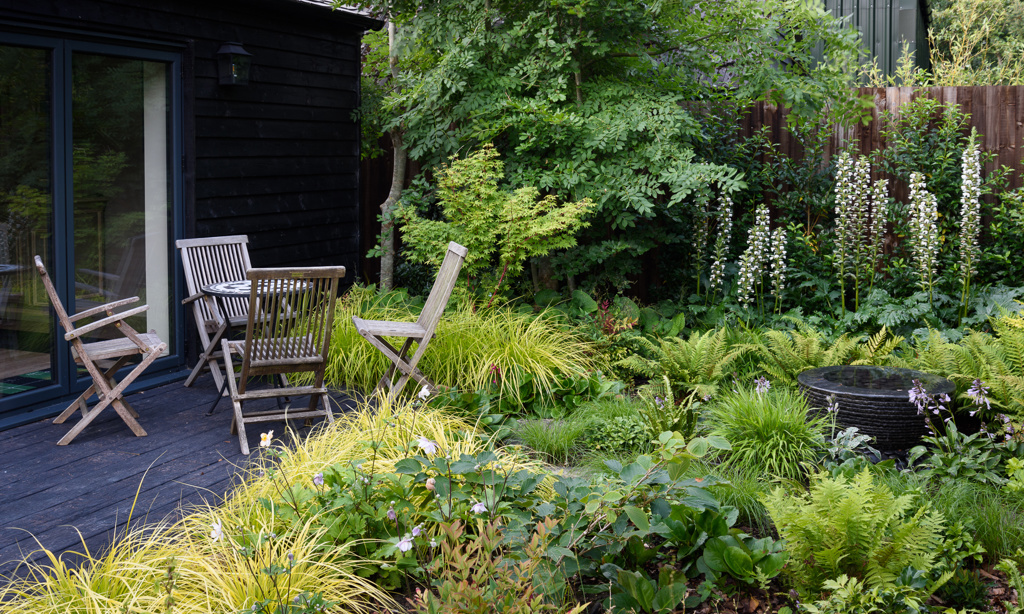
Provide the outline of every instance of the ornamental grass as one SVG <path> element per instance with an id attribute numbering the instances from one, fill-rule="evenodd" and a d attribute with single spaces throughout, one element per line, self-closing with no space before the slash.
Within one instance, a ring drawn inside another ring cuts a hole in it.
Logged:
<path id="1" fill-rule="evenodd" d="M 466 301 L 451 306 L 441 319 L 437 330 L 418 366 L 439 386 L 471 390 L 485 389 L 500 371 L 500 391 L 502 396 L 519 399 L 527 375 L 531 375 L 534 393 L 550 393 L 558 379 L 584 375 L 601 366 L 595 348 L 578 333 L 561 326 L 555 317 L 519 313 L 507 307 L 477 310 Z M 325 380 L 333 387 L 372 390 L 389 365 L 387 358 L 356 332 L 351 316 L 372 320 L 415 321 L 417 313 L 393 295 L 377 295 L 371 290 L 355 287 L 338 304 Z M 406 392 L 415 392 L 415 386 L 409 385 Z"/>
<path id="2" fill-rule="evenodd" d="M 354 542 L 325 549 L 324 528 L 316 515 L 302 518 L 300 522 L 275 516 L 274 507 L 261 504 L 261 500 L 280 500 L 282 491 L 297 480 L 309 483 L 313 475 L 331 466 L 362 460 L 371 463 L 376 473 L 392 472 L 396 461 L 418 451 L 415 443 L 422 437 L 437 443 L 438 452 L 455 457 L 482 452 L 490 443 L 472 425 L 435 408 L 408 404 L 372 408 L 363 406 L 314 431 L 308 438 L 290 448 L 261 456 L 221 504 L 206 503 L 189 509 L 181 521 L 138 526 L 118 536 L 107 551 L 99 556 L 82 547 L 81 562 L 69 563 L 43 548 L 44 561 L 27 564 L 27 574 L 0 587 L 0 614 L 15 613 L 178 613 L 235 613 L 261 602 L 290 603 L 300 596 L 318 594 L 324 601 L 334 603 L 332 612 L 360 614 L 396 607 L 390 595 L 358 573 L 371 562 L 354 555 Z M 501 465 L 513 473 L 522 469 L 542 470 L 542 466 L 512 448 L 496 450 Z"/>

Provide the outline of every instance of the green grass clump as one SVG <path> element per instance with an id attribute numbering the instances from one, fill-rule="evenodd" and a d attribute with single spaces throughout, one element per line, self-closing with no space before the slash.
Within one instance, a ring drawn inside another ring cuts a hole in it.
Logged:
<path id="1" fill-rule="evenodd" d="M 742 388 L 725 396 L 707 410 L 708 419 L 712 426 L 712 434 L 724 437 L 733 447 L 723 455 L 723 464 L 728 467 L 743 467 L 767 477 L 802 479 L 808 468 L 821 457 L 825 447 L 825 432 L 828 422 L 823 418 L 808 414 L 808 405 L 802 395 L 790 389 L 774 388 L 762 393 Z"/>
<path id="2" fill-rule="evenodd" d="M 575 459 L 579 441 L 585 432 L 586 424 L 576 420 L 519 420 L 512 430 L 514 438 L 540 455 L 544 461 L 552 464 L 567 465 Z"/>
<path id="3" fill-rule="evenodd" d="M 582 376 L 598 367 L 595 348 L 579 334 L 563 327 L 554 316 L 523 314 L 506 307 L 474 310 L 471 304 L 451 305 L 442 318 L 435 334 L 418 366 L 438 385 L 466 390 L 479 390 L 498 380 L 502 395 L 520 400 L 527 377 L 531 377 L 532 393 L 549 394 L 560 378 Z M 339 304 L 335 317 L 326 380 L 330 386 L 372 390 L 389 365 L 384 355 L 357 333 L 352 322 L 352 316 L 374 320 L 415 321 L 417 314 L 415 308 L 395 300 L 391 295 L 376 295 L 364 288 L 353 288 Z M 407 393 L 416 393 L 415 386 L 408 386 Z M 399 345 L 403 340 L 391 340 Z"/>
<path id="4" fill-rule="evenodd" d="M 957 520 L 967 527 L 976 542 L 985 548 L 985 561 L 997 562 L 1002 558 L 1013 556 L 1018 549 L 1024 549 L 1024 493 L 1011 491 L 993 485 L 966 480 L 950 480 L 929 486 L 927 479 L 911 472 L 893 472 L 883 475 L 887 484 L 898 494 L 913 492 L 923 492 L 936 509 L 941 510 L 946 518 Z"/>

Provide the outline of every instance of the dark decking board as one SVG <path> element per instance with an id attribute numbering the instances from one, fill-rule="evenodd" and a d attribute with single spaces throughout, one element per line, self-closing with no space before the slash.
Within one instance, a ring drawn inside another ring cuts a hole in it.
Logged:
<path id="1" fill-rule="evenodd" d="M 78 413 L 60 426 L 47 419 L 0 433 L 0 577 L 13 575 L 26 555 L 37 561 L 45 560 L 39 545 L 74 560 L 70 552 L 83 550 L 83 541 L 94 556 L 109 544 L 115 530 L 123 532 L 130 515 L 132 524 L 179 517 L 182 506 L 222 499 L 250 462 L 258 458 L 260 428 L 273 429 L 278 438 L 285 433 L 284 423 L 251 424 L 247 434 L 253 454 L 248 458 L 240 454 L 237 437 L 230 434 L 231 402 L 223 398 L 212 416 L 205 415 L 217 393 L 208 374 L 200 377 L 190 389 L 177 382 L 126 397 L 140 415 L 139 421 L 149 436 L 136 438 L 113 410 L 108 408 L 68 446 L 55 445 L 79 418 Z M 334 395 L 340 405 L 347 405 L 348 396 Z M 304 399 L 295 399 L 297 407 L 304 405 Z"/>

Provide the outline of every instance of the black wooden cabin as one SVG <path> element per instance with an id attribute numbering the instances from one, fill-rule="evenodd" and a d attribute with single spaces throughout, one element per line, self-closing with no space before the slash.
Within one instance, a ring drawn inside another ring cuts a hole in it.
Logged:
<path id="1" fill-rule="evenodd" d="M 71 308 L 114 297 L 140 294 L 152 308 L 146 328 L 155 328 L 171 345 L 171 354 L 149 371 L 147 386 L 177 378 L 196 351 L 190 318 L 182 308 L 183 282 L 174 242 L 178 238 L 246 234 L 254 266 L 344 264 L 349 281 L 359 280 L 359 126 L 352 113 L 359 103 L 360 47 L 362 34 L 383 24 L 353 10 L 331 10 L 326 0 L 1 0 L 0 5 L 0 429 L 44 417 L 84 385 L 68 355 L 30 266 L 32 255 L 41 254 Z"/>

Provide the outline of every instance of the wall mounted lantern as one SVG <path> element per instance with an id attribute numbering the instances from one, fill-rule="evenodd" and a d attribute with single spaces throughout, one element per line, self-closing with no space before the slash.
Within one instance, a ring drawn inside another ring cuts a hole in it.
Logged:
<path id="1" fill-rule="evenodd" d="M 217 50 L 219 82 L 222 85 L 247 85 L 249 81 L 251 59 L 252 55 L 245 50 L 239 42 L 226 42 Z"/>

